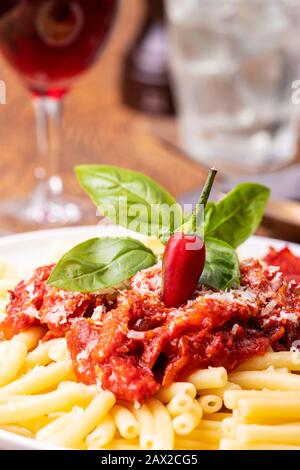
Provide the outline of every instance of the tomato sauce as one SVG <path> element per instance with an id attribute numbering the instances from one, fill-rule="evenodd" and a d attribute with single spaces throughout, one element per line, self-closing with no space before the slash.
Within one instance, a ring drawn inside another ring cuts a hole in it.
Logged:
<path id="1" fill-rule="evenodd" d="M 197 369 L 212 366 L 223 366 L 229 371 L 233 370 L 240 364 L 251 357 L 264 354 L 270 345 L 276 350 L 290 349 L 294 340 L 299 336 L 300 300 L 297 283 L 291 282 L 287 283 L 278 268 L 268 266 L 256 260 L 249 260 L 241 263 L 241 287 L 227 292 L 216 292 L 202 289 L 185 305 L 176 309 L 167 309 L 162 302 L 160 296 L 161 269 L 157 267 L 143 271 L 132 278 L 131 289 L 119 294 L 117 307 L 103 316 L 98 324 L 87 319 L 80 319 L 74 323 L 67 335 L 68 343 L 78 378 L 92 384 L 97 376 L 103 387 L 113 391 L 119 399 L 141 402 L 154 394 L 161 384 L 168 385 L 177 380 L 181 380 Z M 86 343 L 81 342 L 83 331 Z M 86 354 L 82 358 L 82 350 Z M 88 382 L 85 377 L 92 378 Z"/>
<path id="2" fill-rule="evenodd" d="M 15 287 L 14 291 L 10 291 L 10 301 L 6 310 L 7 316 L 0 325 L 0 329 L 5 339 L 10 339 L 16 334 L 27 329 L 31 326 L 35 325 L 44 324 L 49 328 L 49 332 L 46 338 L 63 336 L 70 327 L 72 319 L 86 315 L 90 316 L 98 305 L 102 304 L 104 300 L 101 296 L 76 292 L 70 292 L 55 288 L 47 285 L 47 281 L 54 267 L 54 263 L 53 265 L 41 267 L 35 270 L 32 278 L 27 281 L 22 281 Z"/>
<path id="3" fill-rule="evenodd" d="M 99 383 L 104 389 L 111 390 L 117 398 L 134 403 L 141 402 L 154 395 L 161 385 L 168 385 L 175 381 L 183 380 L 196 369 L 212 366 L 224 366 L 229 372 L 246 360 L 256 355 L 263 355 L 270 346 L 276 351 L 290 349 L 294 341 L 300 338 L 300 287 L 298 281 L 300 260 L 287 249 L 277 252 L 271 249 L 263 262 L 252 259 L 241 262 L 241 287 L 226 292 L 209 290 L 201 286 L 187 303 L 178 308 L 167 308 L 161 300 L 161 269 L 159 265 L 137 273 L 131 280 L 130 288 L 109 296 L 68 292 L 48 286 L 46 282 L 54 265 L 37 269 L 29 281 L 22 281 L 10 294 L 11 299 L 7 308 L 7 316 L 0 326 L 0 330 L 7 339 L 35 324 L 44 324 L 49 328 L 45 339 L 66 335 L 77 379 L 87 384 Z"/>
<path id="4" fill-rule="evenodd" d="M 264 258 L 267 264 L 279 267 L 281 271 L 288 280 L 295 280 L 300 283 L 300 257 L 295 256 L 287 246 L 281 250 L 277 251 L 270 246 L 268 254 Z"/>

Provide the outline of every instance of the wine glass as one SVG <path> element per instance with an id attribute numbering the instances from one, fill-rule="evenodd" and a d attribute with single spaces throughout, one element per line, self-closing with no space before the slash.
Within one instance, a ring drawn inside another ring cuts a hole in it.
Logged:
<path id="1" fill-rule="evenodd" d="M 37 132 L 38 164 L 35 171 L 36 185 L 30 196 L 25 199 L 1 203 L 0 213 L 8 215 L 20 224 L 33 228 L 41 226 L 57 226 L 75 224 L 83 221 L 87 215 L 84 205 L 79 200 L 68 198 L 64 193 L 63 181 L 59 173 L 59 163 L 61 156 L 61 122 L 63 98 L 80 75 L 95 61 L 107 38 L 117 10 L 118 0 L 0 0 L 0 50 L 7 61 L 20 75 L 31 93 L 34 111 L 36 116 Z"/>

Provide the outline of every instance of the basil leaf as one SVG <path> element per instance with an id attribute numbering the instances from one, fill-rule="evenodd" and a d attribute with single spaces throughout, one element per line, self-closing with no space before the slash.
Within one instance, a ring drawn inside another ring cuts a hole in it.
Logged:
<path id="1" fill-rule="evenodd" d="M 199 281 L 206 286 L 216 289 L 224 290 L 230 288 L 238 287 L 240 280 L 240 273 L 238 256 L 233 248 L 226 243 L 220 240 L 212 238 L 205 238 L 206 248 L 206 261 L 204 270 Z"/>
<path id="2" fill-rule="evenodd" d="M 101 212 L 116 224 L 147 235 L 158 235 L 164 231 L 168 231 L 173 232 L 175 228 L 182 223 L 183 214 L 181 207 L 172 196 L 165 189 L 150 178 L 138 172 L 113 166 L 101 165 L 79 165 L 75 170 L 80 184 Z"/>
<path id="3" fill-rule="evenodd" d="M 254 233 L 260 224 L 271 191 L 266 187 L 259 184 L 251 183 L 240 183 L 219 202 L 214 207 L 210 205 L 210 213 L 207 219 L 205 235 L 209 237 L 213 237 L 226 242 L 235 248 L 245 241 L 248 237 Z"/>
<path id="4" fill-rule="evenodd" d="M 216 205 L 214 202 L 210 201 L 209 201 L 206 206 L 205 210 L 204 219 L 204 233 L 206 233 L 206 230 L 209 225 L 210 221 L 211 218 L 215 210 Z"/>
<path id="5" fill-rule="evenodd" d="M 152 251 L 139 241 L 129 238 L 94 238 L 77 245 L 63 256 L 54 269 L 48 281 L 51 286 L 67 290 L 81 292 L 91 292 L 115 286 L 128 279 L 139 271 L 151 266 L 156 263 L 156 258 Z"/>

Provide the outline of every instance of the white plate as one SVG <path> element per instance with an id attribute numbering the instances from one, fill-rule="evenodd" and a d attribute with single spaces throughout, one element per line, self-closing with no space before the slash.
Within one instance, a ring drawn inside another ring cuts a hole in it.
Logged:
<path id="1" fill-rule="evenodd" d="M 67 228 L 27 233 L 0 238 L 0 262 L 4 261 L 16 268 L 17 275 L 29 275 L 33 268 L 52 262 L 59 258 L 64 252 L 73 246 L 92 237 L 103 236 L 120 236 L 129 235 L 136 238 L 143 239 L 144 237 L 119 227 L 104 225 L 95 227 L 85 227 Z M 286 242 L 271 239 L 262 237 L 252 237 L 243 245 L 239 249 L 239 254 L 241 258 L 254 257 L 260 257 L 265 254 L 269 246 L 280 248 L 286 245 Z M 36 441 L 0 430 L 0 449 L 13 450 L 30 450 L 53 449 L 53 447 L 44 445 Z M 295 253 L 300 255 L 300 245 L 288 243 L 290 247 Z"/>

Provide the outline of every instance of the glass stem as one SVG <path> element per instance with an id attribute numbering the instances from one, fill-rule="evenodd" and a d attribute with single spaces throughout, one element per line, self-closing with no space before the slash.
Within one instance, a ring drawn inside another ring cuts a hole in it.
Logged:
<path id="1" fill-rule="evenodd" d="M 38 97 L 33 99 L 33 106 L 35 111 L 36 119 L 38 157 L 38 164 L 35 170 L 35 176 L 38 181 L 36 192 L 36 196 L 41 200 L 50 199 L 54 199 L 61 195 L 63 191 L 63 183 L 60 176 L 59 166 L 61 154 L 61 146 L 62 138 L 61 129 L 62 107 L 62 101 L 60 100 L 47 97 Z"/>

